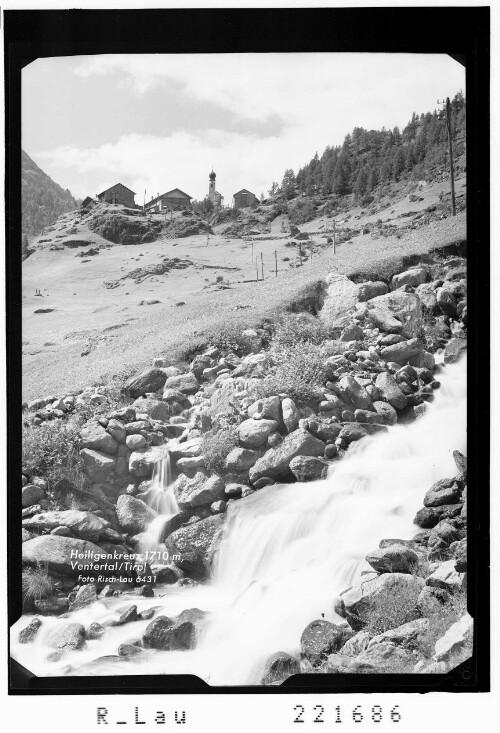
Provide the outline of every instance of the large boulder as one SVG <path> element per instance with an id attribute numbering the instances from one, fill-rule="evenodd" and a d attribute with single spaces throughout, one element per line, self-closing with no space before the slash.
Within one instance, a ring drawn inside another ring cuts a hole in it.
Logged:
<path id="1" fill-rule="evenodd" d="M 443 520 L 451 518 L 459 515 L 461 511 L 461 504 L 454 504 L 450 505 L 443 505 L 431 507 L 424 507 L 417 511 L 413 522 L 423 529 L 430 529 L 434 527 Z"/>
<path id="2" fill-rule="evenodd" d="M 412 359 L 420 355 L 424 350 L 422 345 L 417 338 L 414 338 L 406 341 L 402 341 L 392 345 L 384 347 L 379 351 L 382 359 L 387 362 L 395 362 L 399 364 L 406 364 Z"/>
<path id="3" fill-rule="evenodd" d="M 263 477 L 268 477 L 272 479 L 285 479 L 291 477 L 290 464 L 291 460 L 297 456 L 310 456 L 319 457 L 323 455 L 325 447 L 323 442 L 312 435 L 306 430 L 299 428 L 285 437 L 281 444 L 274 448 L 269 449 L 256 463 L 250 470 L 249 475 L 250 480 L 253 484 L 259 479 Z"/>
<path id="4" fill-rule="evenodd" d="M 238 436 L 241 446 L 248 448 L 258 448 L 262 446 L 266 443 L 268 438 L 271 433 L 277 430 L 278 424 L 275 420 L 265 419 L 254 420 L 253 418 L 249 418 L 241 423 L 238 427 Z"/>
<path id="5" fill-rule="evenodd" d="M 415 334 L 416 327 L 421 323 L 421 305 L 420 300 L 414 293 L 408 293 L 403 290 L 397 290 L 374 298 L 367 302 L 368 309 L 367 316 L 374 324 L 382 330 L 388 333 L 400 333 L 407 338 L 412 338 Z M 395 321 L 391 320 L 387 311 L 388 311 Z M 377 311 L 377 315 L 373 315 L 373 311 Z M 376 318 L 379 322 L 374 322 Z M 397 321 L 399 325 L 394 322 Z"/>
<path id="6" fill-rule="evenodd" d="M 45 498 L 45 492 L 41 487 L 34 484 L 28 484 L 22 487 L 22 495 L 21 499 L 22 507 L 25 508 L 33 506 L 39 503 L 43 499 Z"/>
<path id="7" fill-rule="evenodd" d="M 315 620 L 308 625 L 303 632 L 300 640 L 301 654 L 315 666 L 319 664 L 330 654 L 338 651 L 353 634 L 352 630 L 349 627 L 337 625 L 325 620 Z"/>
<path id="8" fill-rule="evenodd" d="M 424 497 L 424 506 L 429 507 L 437 507 L 437 506 L 453 504 L 460 501 L 462 490 L 461 488 L 455 479 L 441 479 L 434 484 L 427 492 Z"/>
<path id="9" fill-rule="evenodd" d="M 127 494 L 123 494 L 118 497 L 116 508 L 116 512 L 118 521 L 123 530 L 130 534 L 136 534 L 145 530 L 150 523 L 155 517 L 156 513 L 141 500 Z"/>
<path id="10" fill-rule="evenodd" d="M 225 469 L 234 472 L 246 472 L 253 466 L 262 454 L 262 452 L 239 447 L 235 447 L 227 456 L 225 462 Z"/>
<path id="11" fill-rule="evenodd" d="M 83 461 L 86 471 L 88 475 L 94 483 L 106 483 L 109 479 L 114 471 L 116 460 L 112 456 L 102 452 L 85 448 L 80 451 L 80 455 Z"/>
<path id="12" fill-rule="evenodd" d="M 393 544 L 369 553 L 366 557 L 366 561 L 372 566 L 374 570 L 380 573 L 413 573 L 417 569 L 419 561 L 418 555 L 412 550 L 405 545 Z"/>
<path id="13" fill-rule="evenodd" d="M 46 566 L 49 572 L 77 578 L 82 571 L 78 569 L 78 564 L 82 562 L 90 562 L 95 555 L 102 555 L 102 548 L 88 541 L 56 535 L 43 535 L 22 543 L 22 564 L 32 566 L 39 565 Z"/>
<path id="14" fill-rule="evenodd" d="M 102 540 L 114 539 L 116 534 L 110 528 L 110 522 L 89 511 L 69 510 L 64 510 L 60 511 L 49 511 L 35 515 L 22 521 L 22 526 L 29 531 L 33 531 L 39 533 L 46 530 L 50 531 L 60 527 L 66 527 L 78 538 L 92 542 L 96 542 Z"/>
<path id="15" fill-rule="evenodd" d="M 374 613 L 379 616 L 385 615 L 390 611 L 403 617 L 403 623 L 419 616 L 416 606 L 418 597 L 425 583 L 424 579 L 405 573 L 395 573 L 373 574 L 362 576 L 356 584 L 341 595 L 347 621 L 355 631 L 361 630 L 370 620 Z"/>
<path id="16" fill-rule="evenodd" d="M 396 290 L 404 285 L 408 285 L 415 288 L 421 284 L 426 282 L 427 278 L 427 271 L 423 268 L 414 268 L 404 272 L 394 275 L 391 282 L 391 289 Z"/>
<path id="17" fill-rule="evenodd" d="M 155 464 L 157 463 L 165 457 L 165 449 L 160 446 L 154 446 L 147 449 L 142 449 L 132 452 L 129 459 L 129 470 L 135 477 L 143 479 L 150 478 L 153 472 Z"/>
<path id="18" fill-rule="evenodd" d="M 199 389 L 200 385 L 194 373 L 188 371 L 188 373 L 170 377 L 165 381 L 165 388 L 170 388 L 175 389 L 186 395 L 191 395 L 196 393 Z"/>
<path id="19" fill-rule="evenodd" d="M 328 467 L 327 462 L 319 458 L 308 456 L 302 456 L 300 455 L 293 458 L 288 466 L 297 480 L 297 481 L 304 482 L 313 481 L 323 479 L 326 475 Z"/>
<path id="20" fill-rule="evenodd" d="M 204 473 L 199 471 L 191 479 L 183 473 L 179 476 L 174 485 L 174 493 L 180 509 L 188 509 L 212 503 L 224 497 L 224 489 L 225 485 L 223 479 L 215 475 L 208 478 Z"/>
<path id="21" fill-rule="evenodd" d="M 112 435 L 101 425 L 96 421 L 93 420 L 86 423 L 82 428 L 80 432 L 81 446 L 95 451 L 99 451 L 114 455 L 118 449 L 118 443 Z"/>
<path id="22" fill-rule="evenodd" d="M 129 379 L 125 384 L 122 391 L 134 398 L 138 398 L 148 393 L 153 393 L 159 391 L 164 385 L 167 379 L 165 372 L 158 368 L 152 368 L 148 369 L 137 375 Z"/>
<path id="23" fill-rule="evenodd" d="M 444 357 L 444 363 L 447 364 L 455 363 L 466 353 L 467 349 L 467 340 L 463 338 L 452 338 L 447 344 L 445 348 Z"/>
<path id="24" fill-rule="evenodd" d="M 327 275 L 325 291 L 323 297 L 323 304 L 319 314 L 320 319 L 329 327 L 343 327 L 348 320 L 348 316 L 354 312 L 358 297 L 358 286 L 344 275 L 333 272 Z"/>
<path id="25" fill-rule="evenodd" d="M 358 300 L 361 302 L 365 302 L 371 300 L 371 299 L 381 295 L 385 295 L 388 291 L 388 287 L 387 284 L 381 281 L 367 281 L 358 285 Z"/>
<path id="26" fill-rule="evenodd" d="M 379 391 L 383 399 L 391 405 L 394 409 L 399 410 L 404 409 L 408 401 L 406 396 L 402 391 L 393 376 L 387 372 L 382 372 L 377 375 L 375 385 Z"/>
<path id="27" fill-rule="evenodd" d="M 217 514 L 180 528 L 168 537 L 165 542 L 170 557 L 175 556 L 174 563 L 194 579 L 204 579 L 208 577 L 214 553 L 218 547 L 224 524 L 224 514 Z M 176 556 L 181 556 L 178 560 Z"/>

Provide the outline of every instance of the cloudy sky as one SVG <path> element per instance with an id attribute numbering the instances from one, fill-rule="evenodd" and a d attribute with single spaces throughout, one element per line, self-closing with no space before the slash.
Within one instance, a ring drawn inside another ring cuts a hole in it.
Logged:
<path id="1" fill-rule="evenodd" d="M 297 169 L 309 161 L 317 150 L 320 155 L 326 146 L 342 144 L 345 135 L 356 126 L 373 129 L 406 125 L 413 111 L 419 113 L 437 108 L 437 100 L 465 89 L 465 71 L 459 64 L 445 55 L 308 53 L 300 54 L 126 55 L 79 56 L 36 60 L 23 71 L 22 145 L 24 150 L 58 183 L 78 197 L 95 194 L 119 181 L 138 193 L 136 203 L 142 203 L 145 189 L 148 197 L 178 187 L 200 200 L 208 191 L 208 175 L 213 165 L 217 175 L 217 187 L 229 205 L 233 193 L 242 188 L 265 194 L 273 180 L 281 180 L 285 168 Z"/>

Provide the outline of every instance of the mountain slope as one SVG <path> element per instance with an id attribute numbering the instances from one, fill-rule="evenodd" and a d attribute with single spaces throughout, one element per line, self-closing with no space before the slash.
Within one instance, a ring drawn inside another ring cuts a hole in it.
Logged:
<path id="1" fill-rule="evenodd" d="M 32 240 L 47 226 L 51 224 L 62 214 L 77 208 L 77 202 L 71 194 L 69 190 L 65 190 L 56 183 L 42 170 L 36 164 L 25 152 L 21 150 L 22 202 L 22 226 L 23 242 Z"/>

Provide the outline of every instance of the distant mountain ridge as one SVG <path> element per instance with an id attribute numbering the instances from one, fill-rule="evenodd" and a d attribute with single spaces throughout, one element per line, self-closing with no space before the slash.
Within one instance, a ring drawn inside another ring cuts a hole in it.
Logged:
<path id="1" fill-rule="evenodd" d="M 55 222 L 60 215 L 77 208 L 78 204 L 69 190 L 65 190 L 50 178 L 25 152 L 21 151 L 22 208 L 22 224 L 23 248 L 27 239 L 28 243 L 39 235 L 44 228 Z"/>

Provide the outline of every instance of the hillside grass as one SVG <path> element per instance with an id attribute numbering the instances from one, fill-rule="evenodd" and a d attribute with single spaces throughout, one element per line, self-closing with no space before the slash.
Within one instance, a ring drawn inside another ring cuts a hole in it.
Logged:
<path id="1" fill-rule="evenodd" d="M 165 303 L 142 311 L 140 316 L 108 335 L 103 332 L 87 357 L 81 358 L 82 342 L 64 341 L 56 351 L 25 356 L 23 360 L 23 399 L 32 399 L 51 392 L 58 394 L 80 388 L 98 381 L 104 382 L 119 368 L 121 372 L 132 373 L 148 366 L 156 356 L 166 356 L 172 364 L 185 364 L 207 340 L 210 334 L 222 327 L 236 331 L 260 325 L 265 319 L 278 317 L 282 313 L 305 309 L 314 312 L 321 283 L 332 269 L 353 278 L 386 279 L 419 257 L 446 247 L 450 253 L 462 252 L 466 234 L 466 216 L 462 213 L 410 232 L 400 238 L 392 237 L 363 241 L 363 237 L 340 246 L 335 257 L 329 248 L 300 268 L 281 271 L 276 279 L 270 272 L 264 281 L 238 283 L 226 289 L 193 291 L 183 308 L 173 308 Z"/>

